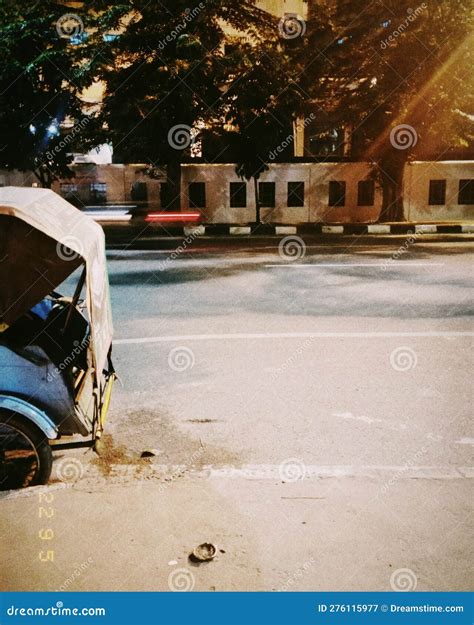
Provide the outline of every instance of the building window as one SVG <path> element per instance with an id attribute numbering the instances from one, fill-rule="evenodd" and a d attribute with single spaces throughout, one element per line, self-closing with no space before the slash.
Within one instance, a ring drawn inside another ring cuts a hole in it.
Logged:
<path id="1" fill-rule="evenodd" d="M 305 199 L 305 182 L 288 182 L 288 192 L 287 207 L 304 207 Z"/>
<path id="2" fill-rule="evenodd" d="M 146 202 L 148 199 L 148 187 L 146 182 L 137 181 L 132 184 L 131 190 L 131 200 L 137 202 Z"/>
<path id="3" fill-rule="evenodd" d="M 259 201 L 261 207 L 275 208 L 275 183 L 271 182 L 260 182 L 259 185 Z"/>
<path id="4" fill-rule="evenodd" d="M 170 200 L 168 190 L 168 184 L 166 183 L 160 183 L 160 203 L 161 209 L 165 211 L 169 210 L 170 204 Z"/>
<path id="5" fill-rule="evenodd" d="M 61 183 L 60 186 L 60 195 L 63 197 L 68 197 L 77 193 L 77 185 L 75 184 L 65 183 Z"/>
<path id="6" fill-rule="evenodd" d="M 189 184 L 189 207 L 199 209 L 206 208 L 206 188 L 204 182 L 194 182 Z"/>
<path id="7" fill-rule="evenodd" d="M 429 205 L 445 205 L 446 201 L 446 180 L 430 180 L 429 187 Z"/>
<path id="8" fill-rule="evenodd" d="M 247 208 L 247 184 L 244 182 L 230 182 L 230 208 Z"/>
<path id="9" fill-rule="evenodd" d="M 90 198 L 92 202 L 102 203 L 106 202 L 107 198 L 107 184 L 100 182 L 90 183 Z"/>
<path id="10" fill-rule="evenodd" d="M 309 149 L 313 157 L 329 156 L 344 156 L 345 148 L 345 133 L 343 128 L 336 128 L 328 130 L 322 130 L 317 134 L 309 137 Z"/>
<path id="11" fill-rule="evenodd" d="M 474 179 L 465 179 L 459 181 L 459 191 L 458 204 L 463 205 L 474 205 Z"/>
<path id="12" fill-rule="evenodd" d="M 358 182 L 358 206 L 373 206 L 375 199 L 375 184 L 373 180 L 364 180 Z"/>
<path id="13" fill-rule="evenodd" d="M 341 207 L 345 206 L 346 194 L 346 181 L 329 181 L 329 197 L 328 206 Z"/>

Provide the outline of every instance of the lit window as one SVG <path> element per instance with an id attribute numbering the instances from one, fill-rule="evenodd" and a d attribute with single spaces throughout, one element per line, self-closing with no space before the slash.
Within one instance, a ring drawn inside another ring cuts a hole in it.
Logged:
<path id="1" fill-rule="evenodd" d="M 77 186 L 76 184 L 66 183 L 61 183 L 60 186 L 60 194 L 64 197 L 66 197 L 74 194 L 77 193 Z"/>
<path id="2" fill-rule="evenodd" d="M 96 182 L 90 184 L 90 195 L 91 201 L 95 202 L 102 203 L 106 202 L 107 196 L 107 184 L 102 182 Z"/>

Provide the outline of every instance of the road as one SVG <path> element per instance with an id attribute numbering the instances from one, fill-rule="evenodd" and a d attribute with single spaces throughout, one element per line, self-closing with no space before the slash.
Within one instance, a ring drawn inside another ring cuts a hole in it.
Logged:
<path id="1" fill-rule="evenodd" d="M 0 506 L 2 588 L 9 590 L 377 590 L 406 589 L 448 591 L 472 589 L 472 413 L 472 246 L 468 243 L 420 243 L 404 246 L 398 239 L 376 246 L 355 241 L 349 246 L 320 245 L 279 249 L 271 241 L 252 252 L 246 243 L 227 250 L 220 245 L 190 247 L 177 251 L 109 250 L 110 281 L 116 331 L 115 364 L 124 385 L 116 387 L 103 458 L 96 460 L 91 452 L 68 452 L 57 459 L 57 476 L 50 486 L 6 495 Z M 212 542 L 219 550 L 214 561 L 199 565 L 188 560 L 189 553 L 201 542 Z M 47 547 L 54 551 L 54 562 L 38 562 L 38 551 L 46 548 L 38 533 L 49 522 L 55 533 Z M 38 519 L 38 509 L 47 499 L 53 510 L 53 519 Z M 146 449 L 155 455 L 140 459 Z"/>

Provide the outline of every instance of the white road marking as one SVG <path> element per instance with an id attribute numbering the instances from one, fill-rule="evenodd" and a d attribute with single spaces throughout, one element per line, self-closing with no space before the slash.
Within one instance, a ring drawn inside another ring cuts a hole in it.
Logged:
<path id="1" fill-rule="evenodd" d="M 304 263 L 278 264 L 267 264 L 264 266 L 271 268 L 297 268 L 301 269 L 312 268 L 332 268 L 351 267 L 366 268 L 364 267 L 373 268 L 393 268 L 418 267 L 429 267 L 444 266 L 446 263 L 428 263 L 408 262 L 404 261 L 400 262 L 392 261 L 391 263 L 388 259 L 387 263 L 322 263 L 318 264 Z"/>
<path id="2" fill-rule="evenodd" d="M 160 343 L 219 340 L 246 340 L 291 339 L 346 338 L 362 339 L 367 338 L 371 339 L 382 338 L 457 338 L 474 337 L 474 332 L 461 332 L 451 331 L 449 332 L 330 332 L 286 333 L 245 333 L 223 334 L 207 334 L 145 337 L 139 338 L 130 338 L 116 339 L 113 345 L 134 345 Z"/>
<path id="3" fill-rule="evenodd" d="M 363 422 L 367 424 L 380 423 L 384 421 L 378 418 L 373 418 L 362 415 L 361 416 L 355 415 L 350 412 L 345 412 L 341 413 L 337 412 L 332 415 L 346 420 L 354 420 Z"/>
<path id="4" fill-rule="evenodd" d="M 474 445 L 474 438 L 469 438 L 465 437 L 467 438 L 461 438 L 460 440 L 456 441 L 455 440 L 455 444 L 462 445 Z"/>
<path id="5" fill-rule="evenodd" d="M 153 479 L 160 480 L 168 478 L 164 486 L 169 487 L 174 478 L 186 476 L 191 478 L 210 479 L 228 479 L 271 480 L 279 484 L 286 480 L 282 476 L 282 464 L 250 464 L 239 466 L 227 465 L 221 466 L 207 465 L 200 469 L 189 465 L 137 464 L 119 464 L 110 466 L 110 473 L 106 476 L 94 465 L 87 465 L 82 478 L 73 484 L 55 484 L 12 491 L 7 491 L 1 494 L 1 501 L 37 496 L 39 492 L 66 490 L 72 487 L 80 488 L 81 484 L 89 490 L 92 486 L 121 484 L 133 487 L 134 482 Z M 337 465 L 333 466 L 307 465 L 301 462 L 299 479 L 294 481 L 303 482 L 312 479 L 337 479 L 352 478 L 377 479 L 381 481 L 381 488 L 386 491 L 399 481 L 419 479 L 426 480 L 461 480 L 474 478 L 474 468 L 467 466 L 447 466 L 371 465 Z"/>

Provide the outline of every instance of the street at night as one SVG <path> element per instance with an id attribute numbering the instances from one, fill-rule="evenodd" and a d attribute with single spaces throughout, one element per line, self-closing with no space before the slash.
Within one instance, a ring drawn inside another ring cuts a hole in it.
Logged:
<path id="1" fill-rule="evenodd" d="M 112 299 L 116 323 L 115 362 L 123 386 L 117 386 L 110 417 L 107 462 L 94 460 L 92 452 L 74 452 L 80 474 L 50 486 L 55 497 L 58 557 L 47 581 L 42 576 L 42 565 L 34 561 L 28 528 L 37 502 L 31 491 L 12 493 L 3 504 L 2 524 L 15 518 L 25 540 L 2 551 L 2 570 L 10 570 L 9 585 L 25 590 L 58 589 L 74 568 L 86 563 L 85 571 L 73 583 L 78 590 L 166 590 L 172 561 L 192 575 L 196 590 L 322 590 L 389 589 L 392 572 L 406 568 L 416 573 L 418 590 L 466 589 L 470 583 L 465 571 L 472 556 L 469 523 L 472 434 L 470 416 L 472 339 L 470 278 L 473 252 L 469 243 L 420 243 L 394 261 L 399 243 L 379 246 L 348 244 L 329 254 L 326 246 L 308 244 L 303 258 L 294 261 L 278 253 L 278 239 L 257 253 L 210 245 L 212 252 L 190 249 L 169 262 L 169 252 L 108 250 Z M 190 549 L 207 540 L 222 548 L 212 566 L 190 567 L 186 560 Z M 69 541 L 71 527 L 88 537 L 85 544 Z M 29 569 L 27 580 L 13 572 Z M 141 460 L 142 451 L 157 455 Z"/>
<path id="2" fill-rule="evenodd" d="M 202 0 L 0 0 L 0 389 L 0 623 L 58 625 L 99 622 L 108 625 L 473 625 L 473 480 L 474 72 L 474 13 L 468 0 Z"/>

